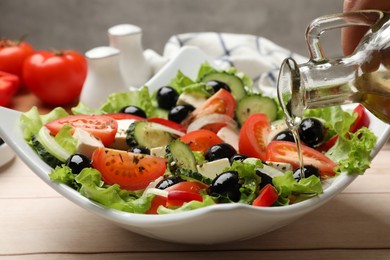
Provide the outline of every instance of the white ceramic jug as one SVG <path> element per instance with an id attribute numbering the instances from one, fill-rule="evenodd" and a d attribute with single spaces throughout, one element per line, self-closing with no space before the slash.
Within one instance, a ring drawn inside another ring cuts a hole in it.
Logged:
<path id="1" fill-rule="evenodd" d="M 141 40 L 142 36 L 142 29 L 134 25 L 128 24 L 121 24 L 112 27 L 108 29 L 109 41 L 110 46 L 115 48 L 120 51 L 120 66 L 124 80 L 125 80 L 127 87 L 140 87 L 151 77 L 152 71 L 150 66 L 147 62 L 143 54 L 143 49 Z"/>
<path id="2" fill-rule="evenodd" d="M 114 48 L 106 46 L 93 48 L 85 53 L 88 63 L 88 72 L 80 97 L 80 101 L 87 106 L 94 108 L 99 108 L 106 100 L 111 93 L 128 91 L 128 88 L 122 76 L 119 63 L 120 51 Z"/>

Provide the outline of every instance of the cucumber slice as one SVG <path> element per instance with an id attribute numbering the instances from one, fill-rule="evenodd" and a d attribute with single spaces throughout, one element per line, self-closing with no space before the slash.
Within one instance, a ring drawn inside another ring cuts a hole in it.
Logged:
<path id="1" fill-rule="evenodd" d="M 229 86 L 231 91 L 231 93 L 236 100 L 239 100 L 245 96 L 246 94 L 245 86 L 243 81 L 238 77 L 232 74 L 230 74 L 223 72 L 211 72 L 202 77 L 201 81 L 206 83 L 207 82 L 213 80 L 223 82 Z"/>
<path id="2" fill-rule="evenodd" d="M 271 123 L 273 121 L 277 118 L 277 105 L 274 99 L 264 96 L 259 95 L 261 94 L 255 94 L 251 95 L 247 95 L 238 102 L 236 109 L 236 118 L 240 125 L 242 125 L 250 115 L 257 113 L 262 113 L 266 114 Z"/>
<path id="3" fill-rule="evenodd" d="M 54 156 L 40 143 L 35 135 L 34 134 L 31 138 L 31 145 L 32 147 L 43 161 L 53 168 L 62 164 L 62 162 Z"/>
<path id="4" fill-rule="evenodd" d="M 169 128 L 157 123 L 144 121 L 139 121 L 130 125 L 127 131 L 126 139 L 126 143 L 131 147 L 138 146 L 143 146 L 149 149 L 168 145 L 174 139 L 169 131 L 173 133 L 170 128 Z M 178 131 L 177 132 L 184 134 Z"/>
<path id="5" fill-rule="evenodd" d="M 71 154 L 56 142 L 54 138 L 51 134 L 49 129 L 45 127 L 42 127 L 39 131 L 37 135 L 37 139 L 48 152 L 62 162 L 65 162 L 71 155 Z"/>
<path id="6" fill-rule="evenodd" d="M 175 172 L 175 169 L 180 168 L 189 170 L 193 171 L 197 171 L 196 162 L 195 156 L 189 146 L 178 139 L 175 139 L 177 140 L 171 142 L 167 147 L 167 154 L 169 163 L 173 168 Z"/>

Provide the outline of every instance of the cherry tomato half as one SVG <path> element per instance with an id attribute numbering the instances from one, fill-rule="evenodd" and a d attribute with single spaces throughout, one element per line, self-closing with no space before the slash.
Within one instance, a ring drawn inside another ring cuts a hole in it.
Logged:
<path id="1" fill-rule="evenodd" d="M 92 155 L 93 167 L 99 171 L 104 182 L 110 185 L 115 184 L 119 184 L 122 189 L 131 190 L 138 190 L 145 189 L 149 184 L 152 181 L 163 175 L 166 169 L 166 160 L 163 158 L 142 154 L 133 153 L 125 151 L 106 148 L 97 148 Z"/>
<path id="2" fill-rule="evenodd" d="M 266 160 L 274 162 L 283 162 L 292 164 L 294 168 L 299 167 L 299 162 L 296 144 L 294 142 L 282 141 L 272 141 L 267 145 L 266 156 Z M 338 165 L 322 153 L 312 148 L 302 145 L 303 161 L 305 165 L 310 165 L 314 166 L 318 168 L 321 176 L 327 175 L 331 176 L 335 175 L 334 168 Z"/>
<path id="3" fill-rule="evenodd" d="M 185 120 L 182 124 L 186 126 L 192 121 L 198 118 L 202 117 L 206 115 L 217 114 L 223 114 L 233 118 L 236 105 L 236 101 L 230 92 L 224 89 L 221 89 L 209 98 L 199 107 L 194 110 L 191 114 L 189 118 Z M 211 123 L 203 127 L 203 128 L 217 133 L 222 127 L 226 126 L 226 123 Z"/>
<path id="4" fill-rule="evenodd" d="M 240 130 L 239 137 L 239 152 L 244 155 L 251 157 L 255 157 L 265 161 L 266 157 L 267 140 L 271 130 L 271 126 L 268 118 L 265 114 L 259 113 L 257 114 L 253 114 L 249 116 L 242 126 Z"/>
<path id="5" fill-rule="evenodd" d="M 207 149 L 214 145 L 222 143 L 224 141 L 213 132 L 209 130 L 203 129 L 199 129 L 201 130 L 196 130 L 186 134 L 180 138 L 181 141 L 189 145 L 192 151 L 200 151 L 204 153 L 208 150 Z"/>
<path id="6" fill-rule="evenodd" d="M 74 128 L 80 128 L 88 132 L 101 140 L 104 145 L 107 146 L 113 143 L 118 127 L 117 121 L 109 116 L 99 115 L 71 115 L 66 117 L 51 121 L 45 125 L 50 131 L 52 135 L 56 135 L 64 125 L 68 124 Z"/>
<path id="7" fill-rule="evenodd" d="M 68 50 L 66 51 L 40 51 L 26 58 L 23 67 L 23 75 L 26 87 L 43 102 L 52 105 L 61 106 L 69 103 L 77 99 L 80 95 L 87 72 L 87 63 L 85 57 L 76 51 Z"/>
<path id="8" fill-rule="evenodd" d="M 221 89 L 209 98 L 199 107 L 194 110 L 192 114 L 195 117 L 200 117 L 206 115 L 217 113 L 218 114 L 224 114 L 230 116 L 228 117 L 233 117 L 236 106 L 236 102 L 234 98 L 231 93 L 224 89 Z"/>
<path id="9" fill-rule="evenodd" d="M 259 194 L 253 202 L 252 205 L 257 206 L 267 207 L 271 206 L 277 201 L 278 197 L 278 193 L 276 189 L 270 184 L 268 184 L 262 188 L 259 193 Z"/>

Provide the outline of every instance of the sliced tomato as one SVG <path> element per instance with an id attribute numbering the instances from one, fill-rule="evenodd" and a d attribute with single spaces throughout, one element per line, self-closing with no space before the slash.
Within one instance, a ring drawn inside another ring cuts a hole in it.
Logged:
<path id="1" fill-rule="evenodd" d="M 203 152 L 203 153 L 207 151 L 207 149 L 214 145 L 222 143 L 224 141 L 213 132 L 209 130 L 203 129 L 199 129 L 201 130 L 196 130 L 186 134 L 180 138 L 181 141 L 189 145 L 192 151 L 199 151 Z"/>
<path id="2" fill-rule="evenodd" d="M 266 156 L 266 160 L 274 162 L 284 162 L 292 164 L 294 168 L 299 167 L 299 162 L 296 144 L 294 142 L 282 141 L 272 141 L 267 145 Z M 334 176 L 335 172 L 334 169 L 337 164 L 327 157 L 322 153 L 314 149 L 304 145 L 302 145 L 303 163 L 306 165 L 310 165 L 314 166 L 318 168 L 321 176 L 328 175 Z"/>
<path id="3" fill-rule="evenodd" d="M 357 117 L 354 122 L 351 126 L 349 132 L 354 133 L 358 130 L 363 127 L 369 127 L 370 121 L 370 119 L 363 105 L 359 104 L 353 111 L 353 113 L 357 114 Z M 336 142 L 338 138 L 338 135 L 336 135 L 331 138 L 322 144 L 318 147 L 316 149 L 320 151 L 328 151 Z"/>
<path id="4" fill-rule="evenodd" d="M 195 117 L 200 117 L 204 115 L 214 114 L 215 113 L 220 114 L 224 114 L 233 117 L 236 106 L 236 102 L 232 94 L 228 91 L 224 89 L 221 89 L 218 91 L 204 102 L 201 106 L 195 109 L 192 114 Z"/>
<path id="5" fill-rule="evenodd" d="M 186 182 L 180 182 L 169 187 L 164 190 L 168 191 L 168 196 L 167 200 L 166 207 L 178 207 L 182 206 L 184 202 L 189 202 L 193 200 L 202 201 L 203 199 L 201 195 L 201 191 L 206 189 L 209 187 L 205 184 L 200 182 L 184 181 Z"/>
<path id="6" fill-rule="evenodd" d="M 234 117 L 234 113 L 236 106 L 236 101 L 233 96 L 230 92 L 224 89 L 221 89 L 218 91 L 204 102 L 202 105 L 194 110 L 189 118 L 182 123 L 182 125 L 186 126 L 194 120 L 201 117 L 206 115 L 217 114 L 223 114 L 228 116 L 232 118 Z M 206 125 L 202 128 L 216 132 L 227 124 L 221 123 L 214 123 L 209 125 Z"/>
<path id="7" fill-rule="evenodd" d="M 160 205 L 165 206 L 166 206 L 167 201 L 167 197 L 162 196 L 158 195 L 157 195 L 152 199 L 150 208 L 144 213 L 147 214 L 157 214 L 157 210 Z"/>
<path id="8" fill-rule="evenodd" d="M 268 118 L 265 114 L 257 113 L 249 116 L 242 126 L 240 130 L 239 137 L 239 152 L 244 155 L 251 157 L 255 157 L 265 161 L 266 157 L 267 140 L 271 130 L 271 126 Z"/>
<path id="9" fill-rule="evenodd" d="M 108 114 L 104 114 L 104 116 L 108 116 L 116 120 L 124 120 L 128 119 L 138 121 L 145 120 L 145 118 L 134 115 L 129 114 L 125 113 L 110 113 Z"/>
<path id="10" fill-rule="evenodd" d="M 325 152 L 329 150 L 330 148 L 334 146 L 338 139 L 338 135 L 336 135 L 334 136 L 325 142 L 320 145 L 321 146 L 316 147 L 316 151 L 317 150 L 321 152 Z"/>
<path id="11" fill-rule="evenodd" d="M 103 115 L 72 115 L 52 121 L 44 125 L 49 129 L 52 135 L 56 135 L 64 125 L 70 125 L 73 129 L 80 128 L 88 132 L 97 138 L 99 138 L 105 146 L 107 146 L 113 143 L 118 127 L 117 121 L 111 117 Z"/>
<path id="12" fill-rule="evenodd" d="M 119 184 L 122 189 L 131 190 L 136 190 L 145 189 L 149 184 L 152 181 L 163 175 L 166 169 L 166 160 L 163 158 L 142 154 L 133 153 L 125 151 L 106 148 L 97 148 L 92 155 L 93 167 L 99 171 L 100 171 L 102 179 L 105 183 L 110 185 L 115 184 Z"/>
<path id="13" fill-rule="evenodd" d="M 353 112 L 357 114 L 357 118 L 356 119 L 350 128 L 350 132 L 354 133 L 358 130 L 363 127 L 369 127 L 370 121 L 370 119 L 363 105 L 359 104 L 354 110 Z"/>
<path id="14" fill-rule="evenodd" d="M 185 182 L 180 182 L 173 185 L 165 189 L 165 190 L 171 192 L 169 191 L 177 190 L 190 192 L 200 194 L 200 191 L 208 188 L 209 187 L 205 184 L 200 182 L 190 181 L 183 181 Z"/>
<path id="15" fill-rule="evenodd" d="M 179 207 L 181 206 L 186 202 L 190 202 L 194 200 L 199 201 L 203 201 L 203 197 L 199 194 L 187 191 L 175 190 L 171 191 L 169 191 L 166 204 L 166 207 L 171 208 Z"/>
<path id="16" fill-rule="evenodd" d="M 259 193 L 258 197 L 253 201 L 252 205 L 257 206 L 267 207 L 271 206 L 277 201 L 278 197 L 278 191 L 270 184 L 268 184 L 262 188 Z"/>
<path id="17" fill-rule="evenodd" d="M 150 121 L 148 122 L 153 122 L 161 124 L 179 131 L 185 133 L 186 133 L 186 128 L 183 126 L 173 121 L 167 119 L 161 118 L 150 118 L 146 120 Z"/>

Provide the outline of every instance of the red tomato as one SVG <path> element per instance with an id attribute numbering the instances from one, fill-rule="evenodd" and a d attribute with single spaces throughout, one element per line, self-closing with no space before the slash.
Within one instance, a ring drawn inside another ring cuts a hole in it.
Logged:
<path id="1" fill-rule="evenodd" d="M 205 184 L 200 182 L 190 181 L 183 181 L 185 182 L 180 182 L 173 185 L 165 189 L 166 191 L 170 191 L 177 190 L 190 192 L 198 194 L 200 194 L 200 191 L 208 188 L 209 187 Z"/>
<path id="2" fill-rule="evenodd" d="M 276 189 L 270 184 L 268 184 L 262 188 L 257 198 L 253 201 L 252 205 L 257 206 L 267 207 L 271 206 L 277 201 L 278 197 L 278 193 Z"/>
<path id="3" fill-rule="evenodd" d="M 358 130 L 363 127 L 369 127 L 370 121 L 370 119 L 363 105 L 360 104 L 354 109 L 353 113 L 357 113 L 357 117 L 354 122 L 351 126 L 349 132 L 354 133 Z M 338 138 L 338 135 L 336 135 L 331 138 L 322 144 L 318 147 L 316 149 L 320 151 L 328 151 L 336 142 Z"/>
<path id="4" fill-rule="evenodd" d="M 299 167 L 299 163 L 297 149 L 295 142 L 281 141 L 272 141 L 267 145 L 266 156 L 266 160 L 274 162 L 284 162 L 292 164 L 294 168 Z M 335 168 L 337 164 L 320 152 L 312 148 L 302 145 L 303 161 L 305 165 L 312 165 L 318 168 L 321 176 L 327 175 L 331 175 L 331 176 L 335 174 L 334 168 Z"/>
<path id="5" fill-rule="evenodd" d="M 64 125 L 68 124 L 74 128 L 80 128 L 88 132 L 101 140 L 104 145 L 107 146 L 113 143 L 118 127 L 117 121 L 109 116 L 99 115 L 71 115 L 66 117 L 51 121 L 45 125 L 49 129 L 52 135 L 56 135 Z"/>
<path id="6" fill-rule="evenodd" d="M 228 116 L 232 118 L 234 117 L 234 113 L 236 106 L 236 102 L 234 98 L 231 93 L 224 89 L 221 89 L 209 98 L 199 107 L 194 110 L 188 120 L 186 120 L 181 124 L 188 125 L 192 121 L 203 116 L 213 114 L 223 114 Z M 224 123 L 211 123 L 213 124 L 206 125 L 202 128 L 215 132 L 217 132 L 223 127 L 227 125 Z"/>
<path id="7" fill-rule="evenodd" d="M 192 151 L 200 151 L 204 153 L 208 150 L 207 149 L 214 145 L 218 144 L 223 143 L 223 140 L 210 130 L 200 129 L 201 130 L 196 130 L 186 134 L 180 138 L 181 141 L 189 145 Z"/>
<path id="8" fill-rule="evenodd" d="M 129 114 L 125 113 L 111 113 L 107 114 L 103 114 L 104 116 L 108 116 L 116 120 L 124 120 L 128 119 L 131 120 L 140 121 L 145 120 L 145 118 L 134 115 Z"/>
<path id="9" fill-rule="evenodd" d="M 166 206 L 167 200 L 167 198 L 163 196 L 157 195 L 152 199 L 150 208 L 144 213 L 147 214 L 157 214 L 157 210 L 160 205 L 165 206 Z"/>
<path id="10" fill-rule="evenodd" d="M 40 51 L 30 56 L 25 60 L 23 68 L 23 75 L 25 82 L 27 88 L 43 102 L 52 105 L 58 106 L 67 104 L 77 99 L 80 95 L 87 72 L 87 62 L 83 55 L 75 51 L 69 50 L 64 51 Z"/>
<path id="11" fill-rule="evenodd" d="M 186 133 L 186 128 L 181 125 L 173 121 L 161 118 L 148 118 L 150 119 L 146 119 L 150 122 L 158 123 L 162 125 L 166 126 L 184 133 Z"/>
<path id="12" fill-rule="evenodd" d="M 15 94 L 19 87 L 20 83 L 19 77 L 15 75 L 5 72 L 0 71 L 0 106 L 6 106 L 11 103 L 10 102 L 14 94 Z"/>
<path id="13" fill-rule="evenodd" d="M 115 184 L 119 184 L 122 189 L 131 190 L 138 190 L 145 189 L 149 184 L 152 181 L 163 175 L 166 169 L 166 160 L 163 158 L 142 154 L 133 153 L 125 151 L 106 148 L 97 148 L 92 155 L 93 167 L 99 171 L 100 171 L 102 179 L 105 183 L 110 185 Z"/>
<path id="14" fill-rule="evenodd" d="M 185 202 L 189 202 L 194 200 L 199 201 L 203 201 L 203 197 L 199 194 L 187 191 L 175 190 L 171 191 L 169 191 L 166 203 L 166 207 L 171 208 L 179 207 L 183 205 Z"/>
<path id="15" fill-rule="evenodd" d="M 218 114 L 224 114 L 233 117 L 236 106 L 236 102 L 234 98 L 231 93 L 224 89 L 221 89 L 209 98 L 199 107 L 194 110 L 192 114 L 193 117 L 200 117 L 206 115 L 217 113 Z"/>
<path id="16" fill-rule="evenodd" d="M 354 133 L 358 130 L 363 127 L 369 127 L 370 121 L 370 119 L 363 105 L 359 104 L 354 110 L 353 112 L 357 114 L 357 117 L 355 121 L 350 128 L 350 132 Z"/>
<path id="17" fill-rule="evenodd" d="M 15 75 L 19 77 L 22 82 L 23 77 L 22 71 L 24 60 L 35 52 L 32 46 L 26 42 L 22 41 L 5 39 L 0 41 L 0 71 L 4 71 Z"/>
<path id="18" fill-rule="evenodd" d="M 168 196 L 167 200 L 166 207 L 178 207 L 182 206 L 184 202 L 188 202 L 193 200 L 202 201 L 203 199 L 201 195 L 200 196 L 201 191 L 207 189 L 208 187 L 207 185 L 199 182 L 184 181 L 186 182 L 180 182 L 169 187 L 164 190 L 168 191 Z"/>
<path id="19" fill-rule="evenodd" d="M 267 138 L 270 133 L 271 129 L 270 123 L 268 117 L 264 114 L 259 113 L 257 114 L 253 114 L 249 116 L 242 126 L 240 130 L 239 137 L 239 152 L 244 155 L 251 157 L 255 157 L 265 161 L 266 156 Z"/>

